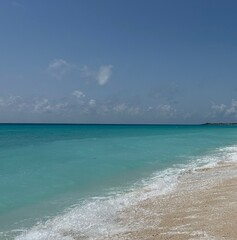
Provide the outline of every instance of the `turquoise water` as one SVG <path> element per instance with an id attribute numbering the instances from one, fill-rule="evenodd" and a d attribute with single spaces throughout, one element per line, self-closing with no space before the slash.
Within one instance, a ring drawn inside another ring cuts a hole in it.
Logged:
<path id="1" fill-rule="evenodd" d="M 67 224 L 68 230 L 77 229 L 83 236 L 97 234 L 102 231 L 100 221 L 110 217 L 114 209 L 114 205 L 124 205 L 134 201 L 133 197 L 130 193 L 135 189 L 147 184 L 159 194 L 170 187 L 174 182 L 172 177 L 177 175 L 184 169 L 196 164 L 207 164 L 219 157 L 228 157 L 229 149 L 225 154 L 225 147 L 232 147 L 232 152 L 237 142 L 237 127 L 231 126 L 137 125 L 29 125 L 25 124 L 19 125 L 13 125 L 1 124 L 0 130 L 0 239 L 58 239 L 70 239 L 58 236 L 58 230 Z M 45 230 L 53 221 L 57 228 L 52 236 Z M 113 231 L 110 225 L 105 231 Z"/>

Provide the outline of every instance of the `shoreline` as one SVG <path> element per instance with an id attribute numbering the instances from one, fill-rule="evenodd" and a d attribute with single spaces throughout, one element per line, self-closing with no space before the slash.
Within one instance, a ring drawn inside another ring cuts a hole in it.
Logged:
<path id="1" fill-rule="evenodd" d="M 176 189 L 171 193 L 158 197 L 147 199 L 134 206 L 128 208 L 120 213 L 117 219 L 117 223 L 122 227 L 127 228 L 124 232 L 109 236 L 103 239 L 161 239 L 175 239 L 179 240 L 194 239 L 236 239 L 237 233 L 237 164 L 232 162 L 219 162 L 215 167 L 209 168 L 208 167 L 198 168 L 193 172 L 187 172 L 180 178 Z"/>
<path id="2" fill-rule="evenodd" d="M 40 236 L 46 235 L 48 239 L 72 239 L 77 240 L 81 239 L 114 240 L 140 240 L 144 239 L 155 240 L 175 239 L 179 240 L 194 239 L 236 239 L 237 233 L 237 178 L 236 147 L 232 146 L 218 150 L 214 155 L 207 156 L 196 160 L 194 165 L 191 163 L 183 168 L 174 168 L 167 171 L 163 171 L 161 175 L 155 176 L 152 180 L 137 188 L 126 194 L 117 196 L 100 201 L 98 206 L 94 201 L 80 207 L 71 210 L 48 221 L 23 232 L 15 238 L 19 240 L 34 239 L 47 239 Z M 89 219 L 85 218 L 81 223 L 81 216 L 86 216 L 89 209 Z"/>
<path id="3" fill-rule="evenodd" d="M 236 239 L 237 231 L 237 163 L 229 162 L 219 162 L 213 167 L 208 167 L 208 165 L 185 171 L 178 179 L 176 187 L 171 192 L 156 196 L 150 196 L 149 190 L 143 190 L 147 197 L 118 211 L 112 224 L 116 226 L 112 231 L 103 230 L 103 234 L 96 235 L 92 238 L 79 232 L 72 229 L 62 228 L 60 232 L 60 239 L 68 238 L 76 240 L 82 239 L 113 240 L 165 240 L 169 239 L 180 240 L 187 240 L 191 239 L 196 240 L 201 239 L 206 240 L 225 239 L 232 240 Z M 33 232 L 29 235 L 20 235 L 18 239 L 30 239 L 37 232 Z M 53 230 L 52 237 L 55 234 Z"/>

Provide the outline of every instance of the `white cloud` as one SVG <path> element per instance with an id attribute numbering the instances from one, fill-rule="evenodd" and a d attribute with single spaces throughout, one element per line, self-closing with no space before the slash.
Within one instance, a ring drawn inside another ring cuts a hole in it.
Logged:
<path id="1" fill-rule="evenodd" d="M 214 117 L 224 117 L 224 118 L 228 117 L 232 118 L 231 117 L 237 118 L 237 100 L 233 99 L 229 105 L 226 105 L 222 103 L 220 104 L 214 104 L 211 106 L 212 110 L 212 112 L 210 112 L 209 116 Z"/>
<path id="2" fill-rule="evenodd" d="M 112 108 L 114 112 L 119 113 L 124 113 L 130 115 L 136 115 L 140 113 L 141 113 L 141 109 L 137 106 L 128 106 L 127 104 L 123 103 L 119 104 L 116 105 Z"/>
<path id="3" fill-rule="evenodd" d="M 167 117 L 173 117 L 175 115 L 176 111 L 176 109 L 169 104 L 163 104 L 165 105 L 160 105 L 157 107 L 158 113 L 159 113 L 164 116 Z"/>
<path id="4" fill-rule="evenodd" d="M 128 108 L 128 113 L 132 115 L 136 115 L 139 114 L 141 109 L 138 107 L 132 107 Z"/>
<path id="5" fill-rule="evenodd" d="M 40 113 L 46 113 L 44 112 L 53 113 L 58 113 L 63 112 L 69 110 L 70 106 L 69 107 L 69 102 L 60 102 L 50 103 L 48 99 L 44 98 L 45 99 L 37 100 L 33 103 L 32 107 L 33 112 Z"/>
<path id="6" fill-rule="evenodd" d="M 141 105 L 137 103 L 132 104 L 127 102 L 119 102 L 119 100 L 107 99 L 106 100 L 86 97 L 82 91 L 76 90 L 68 96 L 61 99 L 35 98 L 31 99 L 18 96 L 11 96 L 6 98 L 2 97 L 0 99 L 0 108 L 2 113 L 6 114 L 10 114 L 18 112 L 20 116 L 33 117 L 33 119 L 53 119 L 56 121 L 61 121 L 73 119 L 73 121 L 111 121 L 115 121 L 119 120 L 124 121 L 133 121 L 148 120 L 153 118 L 158 119 L 172 119 L 176 114 L 176 109 L 170 104 L 162 104 L 156 107 L 151 105 Z M 237 101 L 233 101 L 232 105 L 237 108 Z"/>
<path id="7" fill-rule="evenodd" d="M 237 100 L 235 100 L 233 99 L 230 106 L 226 111 L 226 115 L 237 115 Z"/>
<path id="8" fill-rule="evenodd" d="M 54 108 L 56 111 L 64 111 L 68 109 L 69 103 L 68 102 L 65 102 L 61 103 L 57 103 Z"/>
<path id="9" fill-rule="evenodd" d="M 78 90 L 74 90 L 76 91 L 73 91 L 72 95 L 80 99 L 80 98 L 84 98 L 86 95 L 82 92 Z"/>
<path id="10" fill-rule="evenodd" d="M 52 76 L 58 79 L 62 79 L 64 75 L 70 71 L 72 69 L 73 65 L 69 63 L 62 59 L 56 59 L 50 63 L 48 67 L 48 70 Z"/>
<path id="11" fill-rule="evenodd" d="M 92 77 L 93 78 L 95 74 L 87 65 L 85 65 L 80 69 L 81 77 L 86 78 L 91 78 Z"/>
<path id="12" fill-rule="evenodd" d="M 98 70 L 92 69 L 89 66 L 85 65 L 81 68 L 80 69 L 80 76 L 83 78 L 95 81 L 101 86 L 105 85 L 110 80 L 112 73 L 113 66 L 111 65 L 106 65 L 100 66 Z"/>
<path id="13" fill-rule="evenodd" d="M 48 99 L 41 99 L 43 100 L 39 100 L 35 102 L 33 107 L 35 112 L 39 112 L 38 113 L 42 112 L 46 112 L 52 110 L 52 109 L 49 103 Z"/>
<path id="14" fill-rule="evenodd" d="M 17 111 L 19 112 L 25 110 L 28 106 L 29 104 L 26 102 L 24 100 L 21 96 L 10 96 L 6 98 L 0 98 L 0 108 L 9 111 Z"/>
<path id="15" fill-rule="evenodd" d="M 97 79 L 99 85 L 101 85 L 101 86 L 106 84 L 109 80 L 111 76 L 112 72 L 112 70 L 113 66 L 111 65 L 105 65 L 100 67 L 98 72 L 97 75 L 96 79 Z"/>
<path id="16" fill-rule="evenodd" d="M 90 99 L 88 103 L 89 106 L 91 107 L 95 107 L 96 105 L 96 101 L 94 99 Z"/>
<path id="17" fill-rule="evenodd" d="M 126 104 L 122 103 L 123 104 L 119 104 L 115 106 L 114 106 L 113 110 L 114 108 L 114 111 L 119 113 L 124 112 L 127 108 Z"/>
<path id="18" fill-rule="evenodd" d="M 155 108 L 152 106 L 147 106 L 145 109 L 145 111 L 149 112 L 153 112 Z"/>
<path id="19" fill-rule="evenodd" d="M 220 105 L 214 104 L 214 106 L 213 104 L 211 108 L 215 111 L 213 112 L 219 113 L 223 113 L 226 109 L 226 105 L 224 104 L 218 104 Z"/>

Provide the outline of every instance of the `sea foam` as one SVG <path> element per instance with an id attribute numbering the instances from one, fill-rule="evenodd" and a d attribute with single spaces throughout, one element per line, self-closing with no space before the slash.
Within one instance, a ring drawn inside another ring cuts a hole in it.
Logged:
<path id="1" fill-rule="evenodd" d="M 63 213 L 45 222 L 40 222 L 35 226 L 30 229 L 25 230 L 14 240 L 64 240 L 87 239 L 102 239 L 109 236 L 129 230 L 129 227 L 125 227 L 120 225 L 117 220 L 118 213 L 129 207 L 137 204 L 146 199 L 168 193 L 175 189 L 179 179 L 184 173 L 197 171 L 198 169 L 207 168 L 212 168 L 222 161 L 229 162 L 237 162 L 237 146 L 229 146 L 231 147 L 220 148 L 210 154 L 199 158 L 191 159 L 188 164 L 173 165 L 174 167 L 154 173 L 149 179 L 145 179 L 137 183 L 125 192 L 113 192 L 105 197 L 92 198 L 67 210 Z"/>
<path id="2" fill-rule="evenodd" d="M 95 239 L 103 236 L 107 236 L 128 230 L 118 225 L 116 219 L 117 213 L 132 205 L 136 205 L 138 202 L 154 196 L 165 194 L 171 191 L 175 186 L 177 182 L 177 178 L 182 170 L 180 169 L 174 169 L 170 168 L 162 172 L 154 174 L 151 178 L 139 182 L 125 193 L 114 193 L 110 194 L 106 197 L 93 198 L 77 206 L 72 207 L 72 209 L 66 211 L 60 215 L 43 223 L 39 222 L 36 226 L 28 230 L 23 231 L 21 235 L 15 238 L 17 240 L 49 240 L 54 239 L 63 240 L 87 238 L 88 239 Z"/>

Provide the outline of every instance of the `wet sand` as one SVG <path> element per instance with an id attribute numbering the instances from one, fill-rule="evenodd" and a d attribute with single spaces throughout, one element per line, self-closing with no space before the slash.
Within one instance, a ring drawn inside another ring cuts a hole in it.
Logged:
<path id="1" fill-rule="evenodd" d="M 149 198 L 127 209 L 119 214 L 117 222 L 125 230 L 118 234 L 110 236 L 103 239 L 157 239 L 161 240 L 170 239 L 184 240 L 189 239 L 237 239 L 237 165 L 233 163 L 226 163 L 222 162 L 213 168 L 202 168 L 198 169 L 194 172 L 186 172 L 179 180 L 176 190 L 165 196 Z"/>

